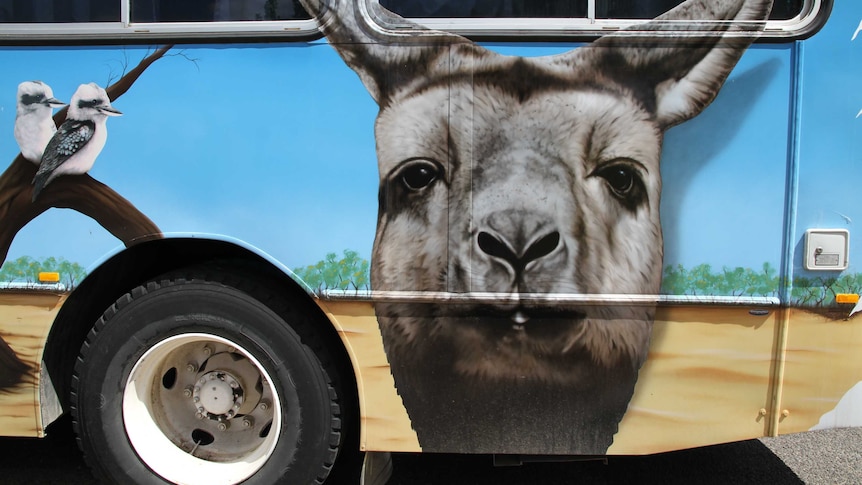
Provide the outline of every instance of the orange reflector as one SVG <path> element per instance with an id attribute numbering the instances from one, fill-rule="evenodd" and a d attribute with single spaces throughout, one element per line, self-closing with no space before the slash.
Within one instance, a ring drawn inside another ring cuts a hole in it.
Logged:
<path id="1" fill-rule="evenodd" d="M 836 294 L 836 303 L 850 303 L 854 304 L 859 302 L 860 296 L 859 294 Z"/>
<path id="2" fill-rule="evenodd" d="M 57 272 L 40 272 L 38 276 L 40 283 L 56 283 L 60 281 L 60 274 Z"/>

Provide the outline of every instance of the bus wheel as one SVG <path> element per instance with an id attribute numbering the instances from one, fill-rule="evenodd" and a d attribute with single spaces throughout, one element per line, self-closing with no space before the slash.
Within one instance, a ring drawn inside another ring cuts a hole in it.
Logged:
<path id="1" fill-rule="evenodd" d="M 75 368 L 72 392 L 72 418 L 84 456 L 99 477 L 114 483 L 174 483 L 197 484 L 270 483 L 310 484 L 323 482 L 334 462 L 342 438 L 338 393 L 313 347 L 312 334 L 306 331 L 301 316 L 282 317 L 255 297 L 233 285 L 197 279 L 179 279 L 148 283 L 123 296 L 105 312 L 88 335 Z"/>

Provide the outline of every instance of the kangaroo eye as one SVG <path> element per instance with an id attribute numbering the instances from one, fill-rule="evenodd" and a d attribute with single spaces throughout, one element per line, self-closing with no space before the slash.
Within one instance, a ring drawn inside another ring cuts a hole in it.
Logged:
<path id="1" fill-rule="evenodd" d="M 632 169 L 621 166 L 613 166 L 599 172 L 598 175 L 605 179 L 613 191 L 620 196 L 624 196 L 630 192 L 634 188 L 635 182 L 635 175 Z"/>
<path id="2" fill-rule="evenodd" d="M 636 208 L 648 200 L 646 189 L 639 170 L 631 165 L 638 162 L 623 160 L 616 163 L 612 163 L 600 168 L 592 174 L 600 177 L 604 180 L 614 196 L 629 210 L 636 210 Z"/>
<path id="3" fill-rule="evenodd" d="M 415 160 L 400 170 L 398 177 L 409 189 L 416 190 L 420 190 L 429 186 L 438 178 L 440 171 L 436 165 L 428 161 L 422 160 Z"/>

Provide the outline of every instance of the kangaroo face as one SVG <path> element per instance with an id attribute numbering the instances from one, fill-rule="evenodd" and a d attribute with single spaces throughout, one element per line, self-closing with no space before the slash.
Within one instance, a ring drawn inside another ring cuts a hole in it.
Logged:
<path id="1" fill-rule="evenodd" d="M 648 349 L 655 308 L 651 303 L 634 304 L 638 296 L 659 293 L 663 254 L 659 212 L 661 187 L 659 161 L 664 130 L 697 115 L 710 103 L 768 15 L 772 0 L 688 0 L 656 20 L 553 57 L 523 58 L 502 56 L 455 35 L 413 27 L 410 35 L 381 28 L 373 19 L 395 19 L 395 15 L 366 0 L 302 0 L 346 64 L 356 72 L 381 109 L 375 127 L 380 179 L 378 224 L 371 265 L 372 289 L 407 293 L 403 301 L 377 301 L 375 307 L 392 373 L 423 449 L 438 451 L 602 454 L 608 447 L 626 408 Z M 694 21 L 700 30 L 681 41 L 665 30 Z M 545 431 L 554 429 L 554 441 Z"/>
<path id="2" fill-rule="evenodd" d="M 376 127 L 381 184 L 381 211 L 374 253 L 373 286 L 378 289 L 511 294 L 655 294 L 659 290 L 662 246 L 659 216 L 661 130 L 634 99 L 597 89 L 533 90 L 523 86 L 520 93 L 474 82 L 422 89 L 421 97 L 406 91 L 381 111 Z M 436 318 L 434 335 L 466 350 L 456 355 L 458 368 L 504 375 L 524 375 L 526 368 L 539 377 L 573 375 L 567 365 L 560 369 L 559 359 L 568 353 L 588 351 L 609 364 L 623 358 L 641 361 L 643 340 L 648 337 L 651 312 L 640 309 L 587 306 L 552 312 L 516 301 L 476 308 L 485 319 Z M 608 318 L 631 327 L 634 335 L 597 337 L 586 343 L 577 340 L 585 328 L 609 325 Z M 399 318 L 387 320 L 407 336 L 427 336 L 428 319 Z"/>

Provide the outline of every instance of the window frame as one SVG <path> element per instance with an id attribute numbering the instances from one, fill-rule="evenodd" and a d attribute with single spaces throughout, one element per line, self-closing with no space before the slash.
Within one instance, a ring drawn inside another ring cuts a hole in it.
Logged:
<path id="1" fill-rule="evenodd" d="M 104 41 L 205 40 L 222 41 L 235 39 L 254 40 L 270 40 L 274 38 L 301 39 L 321 37 L 315 20 L 179 22 L 161 22 L 131 23 L 130 18 L 130 0 L 116 0 L 121 2 L 120 20 L 113 22 L 61 23 L 0 23 L 0 44 L 17 43 L 43 43 L 62 40 L 72 44 L 78 41 Z M 644 22 L 644 19 L 595 19 L 595 0 L 589 0 L 588 18 L 569 19 L 533 18 L 410 18 L 411 21 L 429 28 L 447 31 L 473 38 L 493 38 L 511 41 L 533 38 L 551 38 L 588 40 Z M 833 0 L 804 0 L 802 14 L 789 20 L 767 21 L 761 38 L 783 40 L 807 37 L 821 27 L 831 10 Z M 381 29 L 402 35 L 410 33 L 411 29 L 402 25 L 380 25 Z M 379 0 L 363 0 L 375 3 Z M 673 36 L 673 29 L 667 32 Z"/>
<path id="2" fill-rule="evenodd" d="M 537 37 L 544 38 L 582 38 L 591 39 L 643 23 L 648 19 L 604 19 L 595 17 L 595 0 L 589 0 L 587 18 L 454 18 L 409 18 L 414 22 L 429 28 L 451 32 L 471 38 L 481 38 L 485 37 L 502 38 Z M 783 20 L 768 20 L 761 37 L 783 39 L 795 39 L 809 36 L 821 27 L 831 10 L 833 0 L 804 0 L 801 13 L 794 18 Z M 381 28 L 403 33 L 407 30 L 402 26 L 379 24 Z M 686 34 L 697 34 L 697 30 L 685 29 Z M 675 35 L 674 29 L 669 29 L 666 34 Z M 680 22 L 679 25 L 691 25 L 691 22 Z"/>

